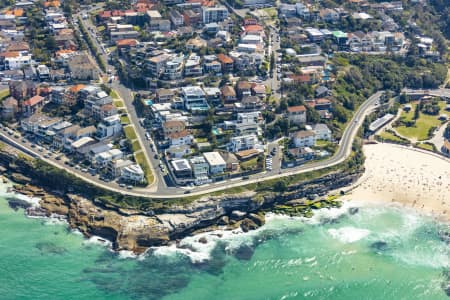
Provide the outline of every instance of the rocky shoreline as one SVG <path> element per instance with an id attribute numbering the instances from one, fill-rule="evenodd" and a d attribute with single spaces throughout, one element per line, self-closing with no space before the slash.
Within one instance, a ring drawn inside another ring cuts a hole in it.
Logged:
<path id="1" fill-rule="evenodd" d="M 164 245 L 177 241 L 187 236 L 218 229 L 231 230 L 238 228 L 245 232 L 262 226 L 265 222 L 264 212 L 269 211 L 299 215 L 312 216 L 312 210 L 334 206 L 338 206 L 339 202 L 332 199 L 317 198 L 317 200 L 308 200 L 304 198 L 311 195 L 326 195 L 329 191 L 338 189 L 354 183 L 362 174 L 362 170 L 352 173 L 335 172 L 312 180 L 305 181 L 290 187 L 286 192 L 282 193 L 271 192 L 262 194 L 255 192 L 248 192 L 219 196 L 206 196 L 187 204 L 178 204 L 156 211 L 145 211 L 107 206 L 101 202 L 83 195 L 72 193 L 64 193 L 57 190 L 53 190 L 51 186 L 42 186 L 26 174 L 19 173 L 23 168 L 14 168 L 13 164 L 5 165 L 4 152 L 0 150 L 0 164 L 5 168 L 2 174 L 15 183 L 12 190 L 30 197 L 39 197 L 39 206 L 30 206 L 13 198 L 9 199 L 11 207 L 24 207 L 29 216 L 46 217 L 58 215 L 66 219 L 70 227 L 81 231 L 86 237 L 99 236 L 110 241 L 114 250 L 128 250 L 137 254 L 142 253 L 150 247 Z"/>

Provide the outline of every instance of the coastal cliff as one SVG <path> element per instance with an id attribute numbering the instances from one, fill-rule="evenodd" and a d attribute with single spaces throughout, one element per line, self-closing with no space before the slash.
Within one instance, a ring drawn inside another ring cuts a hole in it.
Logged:
<path id="1" fill-rule="evenodd" d="M 331 190 L 335 190 L 354 183 L 362 174 L 362 168 L 346 172 L 337 171 L 309 180 L 300 181 L 289 185 L 282 191 L 249 191 L 240 193 L 215 196 L 206 195 L 200 198 L 184 203 L 175 203 L 163 206 L 155 210 L 146 210 L 135 208 L 126 208 L 103 202 L 92 191 L 82 193 L 73 186 L 61 191 L 61 183 L 52 184 L 53 181 L 43 177 L 35 167 L 35 161 L 7 151 L 0 150 L 0 165 L 6 168 L 4 174 L 13 181 L 19 183 L 15 187 L 17 192 L 40 197 L 40 208 L 26 209 L 30 214 L 47 216 L 54 214 L 66 216 L 70 226 L 79 230 L 86 236 L 96 235 L 111 240 L 114 250 L 129 250 L 139 254 L 149 247 L 168 244 L 171 240 L 177 240 L 191 234 L 214 229 L 220 226 L 224 229 L 232 229 L 240 227 L 244 231 L 255 229 L 264 224 L 264 212 L 275 208 L 279 212 L 280 205 L 292 207 L 300 207 L 301 212 L 309 212 L 314 209 L 336 205 L 337 201 L 313 200 L 304 200 L 305 197 L 324 195 Z"/>

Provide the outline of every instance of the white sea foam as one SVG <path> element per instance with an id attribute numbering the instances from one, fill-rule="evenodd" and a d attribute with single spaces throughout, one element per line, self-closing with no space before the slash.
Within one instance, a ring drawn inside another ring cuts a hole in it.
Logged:
<path id="1" fill-rule="evenodd" d="M 430 247 L 429 249 L 422 249 L 418 251 L 418 249 L 403 249 L 395 251 L 391 254 L 394 258 L 404 263 L 409 265 L 430 267 L 437 269 L 445 268 L 449 268 L 450 266 L 449 252 L 442 249 L 434 249 Z"/>
<path id="2" fill-rule="evenodd" d="M 225 250 L 232 251 L 245 243 L 251 241 L 251 236 L 255 233 L 244 233 L 239 229 L 231 231 L 229 230 L 218 230 L 184 238 L 180 242 L 178 246 L 174 244 L 167 246 L 153 247 L 152 250 L 154 255 L 167 256 L 172 256 L 178 254 L 186 255 L 194 263 L 200 263 L 205 262 L 211 259 L 211 254 L 212 252 L 220 241 L 226 243 L 226 247 Z M 206 243 L 200 242 L 206 239 Z"/>
<path id="3" fill-rule="evenodd" d="M 120 250 L 122 251 L 118 251 L 118 258 L 121 259 L 135 259 L 139 257 L 140 255 L 134 253 L 134 252 L 127 250 Z"/>
<path id="4" fill-rule="evenodd" d="M 333 238 L 338 240 L 344 243 L 352 243 L 362 239 L 366 237 L 370 234 L 370 231 L 366 229 L 357 228 L 349 226 L 348 227 L 344 227 L 337 229 L 328 229 L 328 232 Z"/>
<path id="5" fill-rule="evenodd" d="M 83 245 L 99 245 L 104 246 L 110 248 L 112 247 L 112 243 L 109 241 L 98 236 L 93 236 L 83 241 Z"/>
<path id="6" fill-rule="evenodd" d="M 67 218 L 64 216 L 59 215 L 55 214 L 51 214 L 50 217 L 41 217 L 44 221 L 43 223 L 46 225 L 67 225 Z"/>

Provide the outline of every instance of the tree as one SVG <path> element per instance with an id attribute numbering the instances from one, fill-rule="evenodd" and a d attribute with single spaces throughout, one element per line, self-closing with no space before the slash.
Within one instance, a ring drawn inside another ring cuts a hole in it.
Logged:
<path id="1" fill-rule="evenodd" d="M 274 187 L 274 191 L 281 193 L 285 192 L 287 189 L 287 185 L 285 181 L 284 180 L 280 180 L 276 182 L 275 181 Z"/>
<path id="2" fill-rule="evenodd" d="M 419 104 L 417 105 L 416 105 L 414 113 L 413 119 L 416 120 L 420 117 L 420 104 Z"/>
<path id="3" fill-rule="evenodd" d="M 399 97 L 399 103 L 401 104 L 405 104 L 409 102 L 410 100 L 410 99 L 409 95 L 407 95 L 404 93 L 402 93 Z"/>

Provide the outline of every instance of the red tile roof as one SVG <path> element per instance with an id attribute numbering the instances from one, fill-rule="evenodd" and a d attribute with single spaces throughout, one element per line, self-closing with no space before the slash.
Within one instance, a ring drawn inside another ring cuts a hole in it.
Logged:
<path id="1" fill-rule="evenodd" d="M 308 74 L 302 74 L 298 75 L 291 75 L 288 77 L 295 81 L 300 83 L 304 83 L 312 81 L 311 80 L 311 76 Z"/>
<path id="2" fill-rule="evenodd" d="M 221 53 L 217 55 L 218 60 L 222 63 L 225 64 L 232 64 L 234 62 L 232 58 L 228 56 Z"/>
<path id="3" fill-rule="evenodd" d="M 138 41 L 135 39 L 124 39 L 116 41 L 116 45 L 118 48 L 125 47 L 133 47 L 137 45 Z"/>
<path id="4" fill-rule="evenodd" d="M 264 28 L 260 25 L 247 25 L 243 27 L 246 32 L 253 32 L 255 31 L 260 32 L 264 31 Z"/>
<path id="5" fill-rule="evenodd" d="M 305 112 L 306 110 L 305 106 L 303 105 L 298 105 L 300 106 L 295 106 L 289 107 L 288 106 L 287 111 L 291 113 L 294 112 Z"/>
<path id="6" fill-rule="evenodd" d="M 45 98 L 41 96 L 37 95 L 35 96 L 34 96 L 23 103 L 24 106 L 34 106 L 42 102 Z"/>

